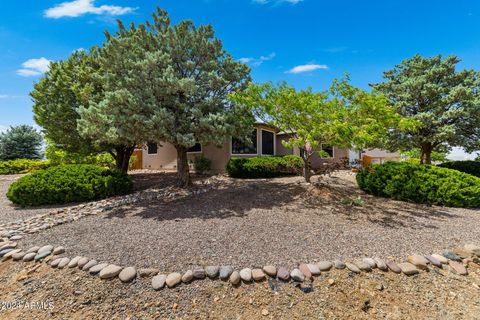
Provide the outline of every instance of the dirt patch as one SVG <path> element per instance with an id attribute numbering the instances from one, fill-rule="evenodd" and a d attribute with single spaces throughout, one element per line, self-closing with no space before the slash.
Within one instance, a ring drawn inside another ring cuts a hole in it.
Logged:
<path id="1" fill-rule="evenodd" d="M 220 281 L 202 280 L 189 285 L 181 285 L 174 289 L 152 290 L 148 280 L 138 279 L 130 284 L 123 284 L 117 279 L 104 281 L 76 269 L 53 270 L 44 264 L 28 276 L 27 271 L 32 268 L 32 264 L 7 262 L 0 264 L 0 280 L 2 284 L 0 299 L 4 304 L 13 302 L 44 303 L 49 309 L 32 309 L 0 310 L 0 318 L 5 319 L 115 319 L 119 318 L 148 319 L 156 318 L 169 319 L 175 318 L 188 319 L 402 319 L 477 319 L 480 312 L 479 288 L 480 282 L 480 271 L 477 265 L 470 264 L 470 276 L 460 277 L 446 270 L 435 269 L 412 277 L 377 271 L 355 275 L 345 271 L 332 271 L 319 276 L 303 291 L 289 283 L 270 282 L 242 284 L 238 289 Z M 328 279 L 333 279 L 334 284 L 329 286 Z"/>

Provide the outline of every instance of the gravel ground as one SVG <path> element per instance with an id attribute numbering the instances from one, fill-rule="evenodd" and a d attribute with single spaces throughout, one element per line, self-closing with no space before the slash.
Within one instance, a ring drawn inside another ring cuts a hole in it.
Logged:
<path id="1" fill-rule="evenodd" d="M 28 208 L 22 208 L 14 205 L 10 202 L 6 196 L 7 191 L 10 184 L 22 176 L 23 175 L 0 175 L 0 224 L 11 222 L 18 220 L 22 220 L 35 215 L 48 212 L 57 209 L 63 208 L 67 208 L 69 206 L 48 206 Z"/>
<path id="2" fill-rule="evenodd" d="M 0 297 L 3 306 L 18 302 L 22 307 L 26 303 L 44 303 L 45 308 L 1 308 L 0 319 L 356 319 L 388 319 L 392 320 L 419 319 L 478 319 L 480 312 L 480 270 L 478 265 L 470 264 L 468 277 L 460 277 L 445 269 L 433 269 L 411 277 L 377 271 L 357 275 L 344 271 L 333 270 L 316 277 L 306 294 L 293 286 L 272 280 L 253 284 L 243 284 L 237 288 L 220 281 L 205 280 L 179 286 L 174 289 L 152 290 L 149 279 L 136 279 L 133 283 L 123 284 L 117 279 L 110 281 L 101 280 L 75 268 L 60 270 L 42 264 L 33 272 L 29 272 L 33 267 L 32 263 L 20 263 L 8 261 L 0 264 L 0 282 L 2 286 Z M 335 282 L 330 286 L 328 280 Z"/>
<path id="3" fill-rule="evenodd" d="M 269 263 L 294 267 L 300 262 L 312 262 L 325 259 L 345 259 L 370 256 L 403 258 L 412 253 L 426 254 L 469 242 L 477 243 L 480 238 L 480 210 L 433 207 L 400 202 L 365 195 L 357 188 L 352 172 L 342 171 L 314 186 L 305 185 L 299 177 L 294 177 L 263 180 L 239 180 L 227 179 L 220 189 L 178 201 L 166 202 L 154 200 L 132 207 L 125 207 L 97 216 L 90 216 L 71 223 L 64 224 L 27 237 L 21 241 L 22 246 L 39 245 L 48 243 L 65 246 L 69 255 L 82 255 L 123 265 L 158 267 L 165 272 L 186 270 L 196 265 L 217 264 L 230 264 L 237 268 L 261 266 Z M 342 203 L 347 198 L 353 198 L 360 194 L 367 203 L 361 208 Z"/>

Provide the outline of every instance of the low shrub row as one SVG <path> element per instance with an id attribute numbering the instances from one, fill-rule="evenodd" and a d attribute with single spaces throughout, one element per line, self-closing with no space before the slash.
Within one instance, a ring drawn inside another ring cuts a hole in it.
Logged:
<path id="1" fill-rule="evenodd" d="M 464 161 L 456 161 L 446 162 L 439 165 L 441 167 L 457 170 L 461 172 L 467 173 L 473 175 L 477 177 L 480 177 L 480 161 L 468 160 Z"/>
<path id="2" fill-rule="evenodd" d="M 44 169 L 48 168 L 51 165 L 49 161 L 43 160 L 21 159 L 12 160 L 4 161 L 0 162 L 0 175 L 12 174 L 16 174 L 27 173 L 35 170 Z"/>
<path id="3" fill-rule="evenodd" d="M 232 177 L 237 178 L 266 178 L 298 174 L 302 171 L 303 165 L 303 161 L 301 157 L 293 155 L 289 155 L 285 156 L 270 156 L 246 158 L 231 158 L 227 164 L 226 169 L 227 173 Z"/>
<path id="4" fill-rule="evenodd" d="M 133 185 L 131 178 L 126 174 L 120 171 L 103 168 L 93 165 L 61 165 L 42 170 L 35 171 L 30 174 L 19 179 L 10 185 L 6 196 L 14 203 L 24 206 L 32 206 L 96 200 L 106 198 L 115 195 L 124 194 L 132 191 Z"/>
<path id="5" fill-rule="evenodd" d="M 389 162 L 379 165 L 373 165 L 358 172 L 356 179 L 360 188 L 370 194 L 411 202 L 433 204 L 457 207 L 480 207 L 480 178 L 468 174 L 445 168 L 428 165 L 424 165 L 402 162 Z"/>

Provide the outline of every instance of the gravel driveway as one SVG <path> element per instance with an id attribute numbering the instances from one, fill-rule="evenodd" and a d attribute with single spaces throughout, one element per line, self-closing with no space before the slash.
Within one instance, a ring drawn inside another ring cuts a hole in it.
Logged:
<path id="1" fill-rule="evenodd" d="M 22 208 L 14 205 L 7 199 L 6 195 L 9 185 L 22 176 L 23 175 L 0 175 L 0 224 L 2 224 L 16 221 L 17 220 L 22 220 L 38 214 L 45 213 L 56 209 L 69 207 L 64 205 L 62 206 L 48 206 L 28 208 Z"/>
<path id="2" fill-rule="evenodd" d="M 351 172 L 339 172 L 315 187 L 305 185 L 299 177 L 282 178 L 266 180 L 239 180 L 227 179 L 220 189 L 178 201 L 168 202 L 153 200 L 131 207 L 124 207 L 96 216 L 91 216 L 29 236 L 21 242 L 27 246 L 50 243 L 65 246 L 70 255 L 81 255 L 126 265 L 158 267 L 165 271 L 184 270 L 195 265 L 216 264 L 231 264 L 235 267 L 260 266 L 270 263 L 291 267 L 302 261 L 309 262 L 325 259 L 345 259 L 365 256 L 395 256 L 401 258 L 412 253 L 428 253 L 468 242 L 478 243 L 480 236 L 480 210 L 457 209 L 410 204 L 366 195 L 358 189 Z M 362 208 L 344 204 L 346 197 L 353 198 L 360 194 L 367 202 Z"/>

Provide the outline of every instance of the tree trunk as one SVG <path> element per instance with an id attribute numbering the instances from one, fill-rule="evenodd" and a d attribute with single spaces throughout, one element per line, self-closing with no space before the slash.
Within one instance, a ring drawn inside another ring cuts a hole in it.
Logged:
<path id="1" fill-rule="evenodd" d="M 421 154 L 420 163 L 423 164 L 431 164 L 431 154 L 433 149 L 431 145 L 432 144 L 425 144 L 421 145 Z"/>
<path id="2" fill-rule="evenodd" d="M 126 173 L 128 170 L 129 165 L 129 161 L 134 151 L 135 147 L 136 146 L 129 146 L 131 147 L 123 146 L 117 146 L 115 149 L 115 156 L 116 168 Z"/>
<path id="3" fill-rule="evenodd" d="M 178 181 L 178 185 L 181 187 L 188 187 L 191 183 L 190 175 L 189 170 L 187 154 L 187 148 L 180 146 L 176 146 L 177 154 L 177 165 Z"/>
<path id="4" fill-rule="evenodd" d="M 304 164 L 303 175 L 305 179 L 306 182 L 310 183 L 311 177 L 311 168 L 310 157 L 308 156 L 304 156 L 303 158 Z"/>

